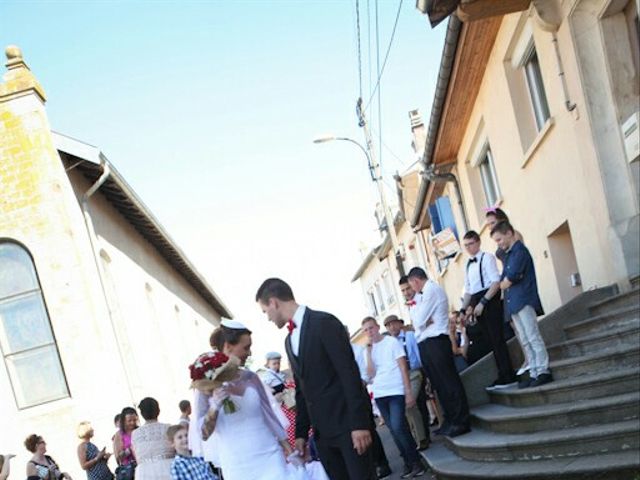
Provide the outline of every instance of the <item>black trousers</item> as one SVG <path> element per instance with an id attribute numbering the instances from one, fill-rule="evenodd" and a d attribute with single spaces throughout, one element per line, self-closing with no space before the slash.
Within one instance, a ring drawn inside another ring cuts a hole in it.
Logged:
<path id="1" fill-rule="evenodd" d="M 462 383 L 455 366 L 450 339 L 447 335 L 440 335 L 436 337 L 431 337 L 421 341 L 418 345 L 423 366 L 425 366 L 433 387 L 436 391 L 444 412 L 444 418 L 446 423 L 457 426 L 469 427 L 469 409 L 466 394 Z"/>
<path id="2" fill-rule="evenodd" d="M 426 392 L 426 376 L 423 371 L 423 377 L 418 396 L 416 400 L 419 412 L 420 412 L 427 441 L 430 441 L 430 417 L 427 405 L 428 398 Z"/>
<path id="3" fill-rule="evenodd" d="M 373 459 L 374 463 L 376 467 L 389 467 L 389 463 L 380 437 L 376 429 L 372 430 L 372 443 L 371 447 Z"/>
<path id="4" fill-rule="evenodd" d="M 315 438 L 321 462 L 325 469 L 327 474 L 331 480 L 372 480 L 376 479 L 373 456 L 373 450 L 371 447 L 362 455 L 358 455 L 354 449 L 351 437 L 351 432 L 347 432 L 335 437 L 325 437 L 321 435 Z M 372 436 L 376 434 L 372 431 Z"/>
<path id="5" fill-rule="evenodd" d="M 514 373 L 505 339 L 503 322 L 504 314 L 503 305 L 499 295 L 495 295 L 485 306 L 482 315 L 477 319 L 478 323 L 484 335 L 489 341 L 491 345 L 495 362 L 497 367 L 500 381 L 515 381 Z M 472 296 L 471 305 L 474 307 L 485 292 L 481 292 Z"/>

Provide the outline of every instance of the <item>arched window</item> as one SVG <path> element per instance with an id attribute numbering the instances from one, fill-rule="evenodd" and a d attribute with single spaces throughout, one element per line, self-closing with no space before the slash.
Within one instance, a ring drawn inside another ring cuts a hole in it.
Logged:
<path id="1" fill-rule="evenodd" d="M 33 261 L 27 250 L 18 244 L 10 241 L 0 241 L 0 348 L 14 393 L 18 408 L 22 409 L 69 396 L 67 384 Z"/>

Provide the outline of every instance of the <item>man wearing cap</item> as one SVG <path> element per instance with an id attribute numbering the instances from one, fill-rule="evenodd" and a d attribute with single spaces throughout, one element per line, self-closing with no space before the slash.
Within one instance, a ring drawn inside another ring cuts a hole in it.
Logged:
<path id="1" fill-rule="evenodd" d="M 280 371 L 281 358 L 281 354 L 277 352 L 269 352 L 266 356 L 266 360 L 265 369 L 260 372 L 260 376 L 264 384 L 271 388 L 273 394 L 281 393 L 284 390 L 285 386 L 286 375 Z"/>
<path id="2" fill-rule="evenodd" d="M 401 344 L 405 352 L 407 361 L 409 368 L 409 375 L 412 394 L 416 400 L 416 405 L 407 409 L 407 417 L 412 434 L 418 445 L 418 449 L 421 450 L 428 448 L 430 442 L 429 431 L 429 415 L 426 404 L 425 380 L 422 371 L 422 367 L 417 342 L 413 331 L 404 329 L 404 321 L 395 315 L 389 315 L 384 321 L 384 325 L 389 335 L 397 339 Z"/>

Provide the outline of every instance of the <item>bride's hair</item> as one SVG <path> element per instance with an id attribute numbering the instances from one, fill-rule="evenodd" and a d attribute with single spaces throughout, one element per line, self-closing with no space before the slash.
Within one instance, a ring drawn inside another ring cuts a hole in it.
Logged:
<path id="1" fill-rule="evenodd" d="M 248 329 L 244 328 L 240 329 L 234 329 L 221 326 L 214 330 L 210 338 L 210 344 L 212 348 L 222 352 L 225 343 L 232 345 L 237 345 L 240 341 L 241 337 L 246 334 L 251 335 L 252 332 Z"/>

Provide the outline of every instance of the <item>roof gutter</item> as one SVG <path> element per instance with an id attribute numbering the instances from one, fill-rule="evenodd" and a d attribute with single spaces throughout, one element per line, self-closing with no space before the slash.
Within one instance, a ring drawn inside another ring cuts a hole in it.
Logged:
<path id="1" fill-rule="evenodd" d="M 425 171 L 429 168 L 433 161 L 433 155 L 438 133 L 440 126 L 442 114 L 452 72 L 460 34 L 462 26 L 462 23 L 456 15 L 451 15 L 448 23 L 436 87 L 424 151 L 421 160 L 423 171 L 416 204 L 411 220 L 411 225 L 414 229 L 418 223 L 425 203 L 430 181 L 425 175 Z"/>

